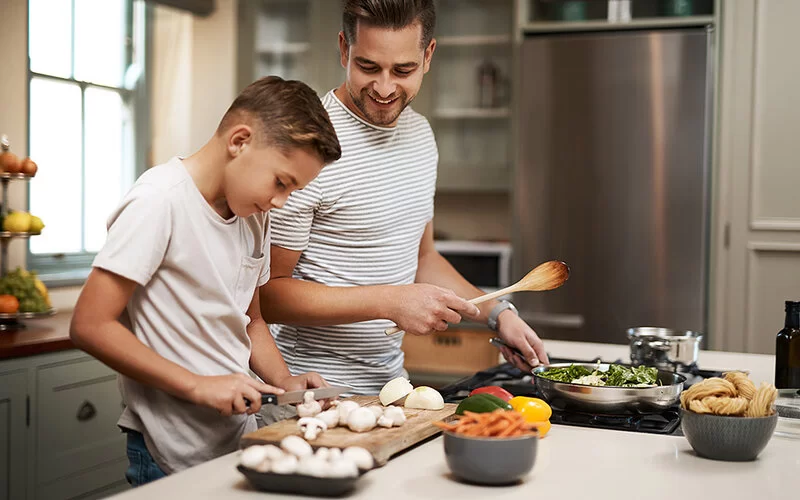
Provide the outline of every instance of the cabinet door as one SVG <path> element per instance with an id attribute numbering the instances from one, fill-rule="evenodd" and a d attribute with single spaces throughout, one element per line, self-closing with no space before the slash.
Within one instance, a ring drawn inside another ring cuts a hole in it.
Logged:
<path id="1" fill-rule="evenodd" d="M 800 67 L 793 61 L 800 37 L 796 21 L 800 15 L 800 3 L 751 0 L 741 0 L 736 2 L 725 2 L 722 23 L 724 30 L 721 54 L 719 132 L 717 163 L 718 206 L 713 237 L 712 325 L 711 348 L 720 350 L 774 354 L 776 333 L 783 327 L 785 300 L 797 300 L 800 295 L 800 200 L 796 190 L 800 182 L 800 170 L 797 166 L 796 137 L 800 121 L 800 102 L 795 91 L 800 85 Z"/>
<path id="2" fill-rule="evenodd" d="M 36 482 L 39 493 L 37 497 L 50 499 L 71 498 L 123 484 L 126 461 L 125 438 L 116 424 L 122 408 L 116 373 L 95 359 L 88 357 L 37 366 L 36 385 L 35 427 L 37 434 Z"/>
<path id="3" fill-rule="evenodd" d="M 0 375 L 0 500 L 22 499 L 26 497 L 26 485 L 27 477 L 26 470 L 27 456 L 26 437 L 27 433 L 26 422 L 26 371 L 18 371 Z"/>

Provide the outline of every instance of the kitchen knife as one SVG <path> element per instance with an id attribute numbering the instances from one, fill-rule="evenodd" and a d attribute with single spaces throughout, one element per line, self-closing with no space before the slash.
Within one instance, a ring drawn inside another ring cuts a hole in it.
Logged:
<path id="1" fill-rule="evenodd" d="M 276 404 L 280 405 L 302 403 L 306 392 L 313 392 L 315 400 L 330 399 L 334 398 L 345 392 L 352 391 L 352 388 L 347 386 L 332 386 L 328 387 L 286 392 L 279 395 L 266 393 L 262 395 L 262 405 L 269 404 Z M 250 402 L 246 400 L 248 407 Z"/>

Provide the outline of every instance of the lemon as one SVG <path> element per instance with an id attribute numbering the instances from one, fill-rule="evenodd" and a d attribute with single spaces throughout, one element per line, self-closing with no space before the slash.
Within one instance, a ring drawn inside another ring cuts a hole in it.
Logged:
<path id="1" fill-rule="evenodd" d="M 35 216 L 31 216 L 31 220 L 29 230 L 30 234 L 37 234 L 35 235 L 41 234 L 42 230 L 45 226 L 43 222 L 39 217 Z"/>
<path id="2" fill-rule="evenodd" d="M 11 212 L 5 219 L 3 223 L 3 230 L 11 232 L 28 232 L 30 229 L 32 216 L 26 212 Z"/>

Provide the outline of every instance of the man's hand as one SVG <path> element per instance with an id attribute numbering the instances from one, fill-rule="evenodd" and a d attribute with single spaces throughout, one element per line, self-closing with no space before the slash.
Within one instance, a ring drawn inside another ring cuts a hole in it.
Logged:
<path id="1" fill-rule="evenodd" d="M 410 334 L 417 335 L 424 335 L 439 331 L 445 331 L 449 323 L 458 324 L 463 317 L 474 318 L 480 314 L 479 308 L 457 295 L 453 291 L 430 284 L 414 284 L 393 287 L 389 300 L 389 313 L 386 318 L 391 320 L 401 329 Z"/>
<path id="2" fill-rule="evenodd" d="M 255 414 L 261 409 L 261 395 L 264 393 L 283 394 L 285 390 L 261 382 L 242 373 L 219 376 L 197 376 L 192 388 L 186 396 L 187 400 L 196 404 L 216 409 L 224 416 L 230 416 L 234 414 Z M 249 406 L 245 400 L 250 401 Z"/>
<path id="3" fill-rule="evenodd" d="M 512 311 L 506 309 L 498 317 L 498 334 L 507 344 L 519 350 L 524 356 L 524 360 L 508 348 L 502 346 L 501 351 L 505 358 L 516 367 L 523 371 L 529 371 L 540 364 L 548 364 L 549 360 L 542 341 L 530 326 Z"/>

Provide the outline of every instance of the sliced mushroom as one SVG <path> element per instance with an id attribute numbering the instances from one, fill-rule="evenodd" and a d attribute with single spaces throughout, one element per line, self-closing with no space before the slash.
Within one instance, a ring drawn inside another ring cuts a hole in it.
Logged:
<path id="1" fill-rule="evenodd" d="M 394 427 L 393 426 L 393 421 L 389 418 L 383 415 L 381 415 L 377 420 L 377 426 L 388 428 Z"/>
<path id="2" fill-rule="evenodd" d="M 297 406 L 297 412 L 299 417 L 314 417 L 322 411 L 322 407 L 318 401 L 314 400 L 314 393 L 311 391 L 307 391 L 304 395 L 304 403 Z"/>
<path id="3" fill-rule="evenodd" d="M 327 425 L 323 420 L 313 417 L 306 417 L 298 419 L 298 429 L 304 432 L 304 436 L 307 441 L 312 441 L 316 439 L 319 434 L 327 430 Z"/>

